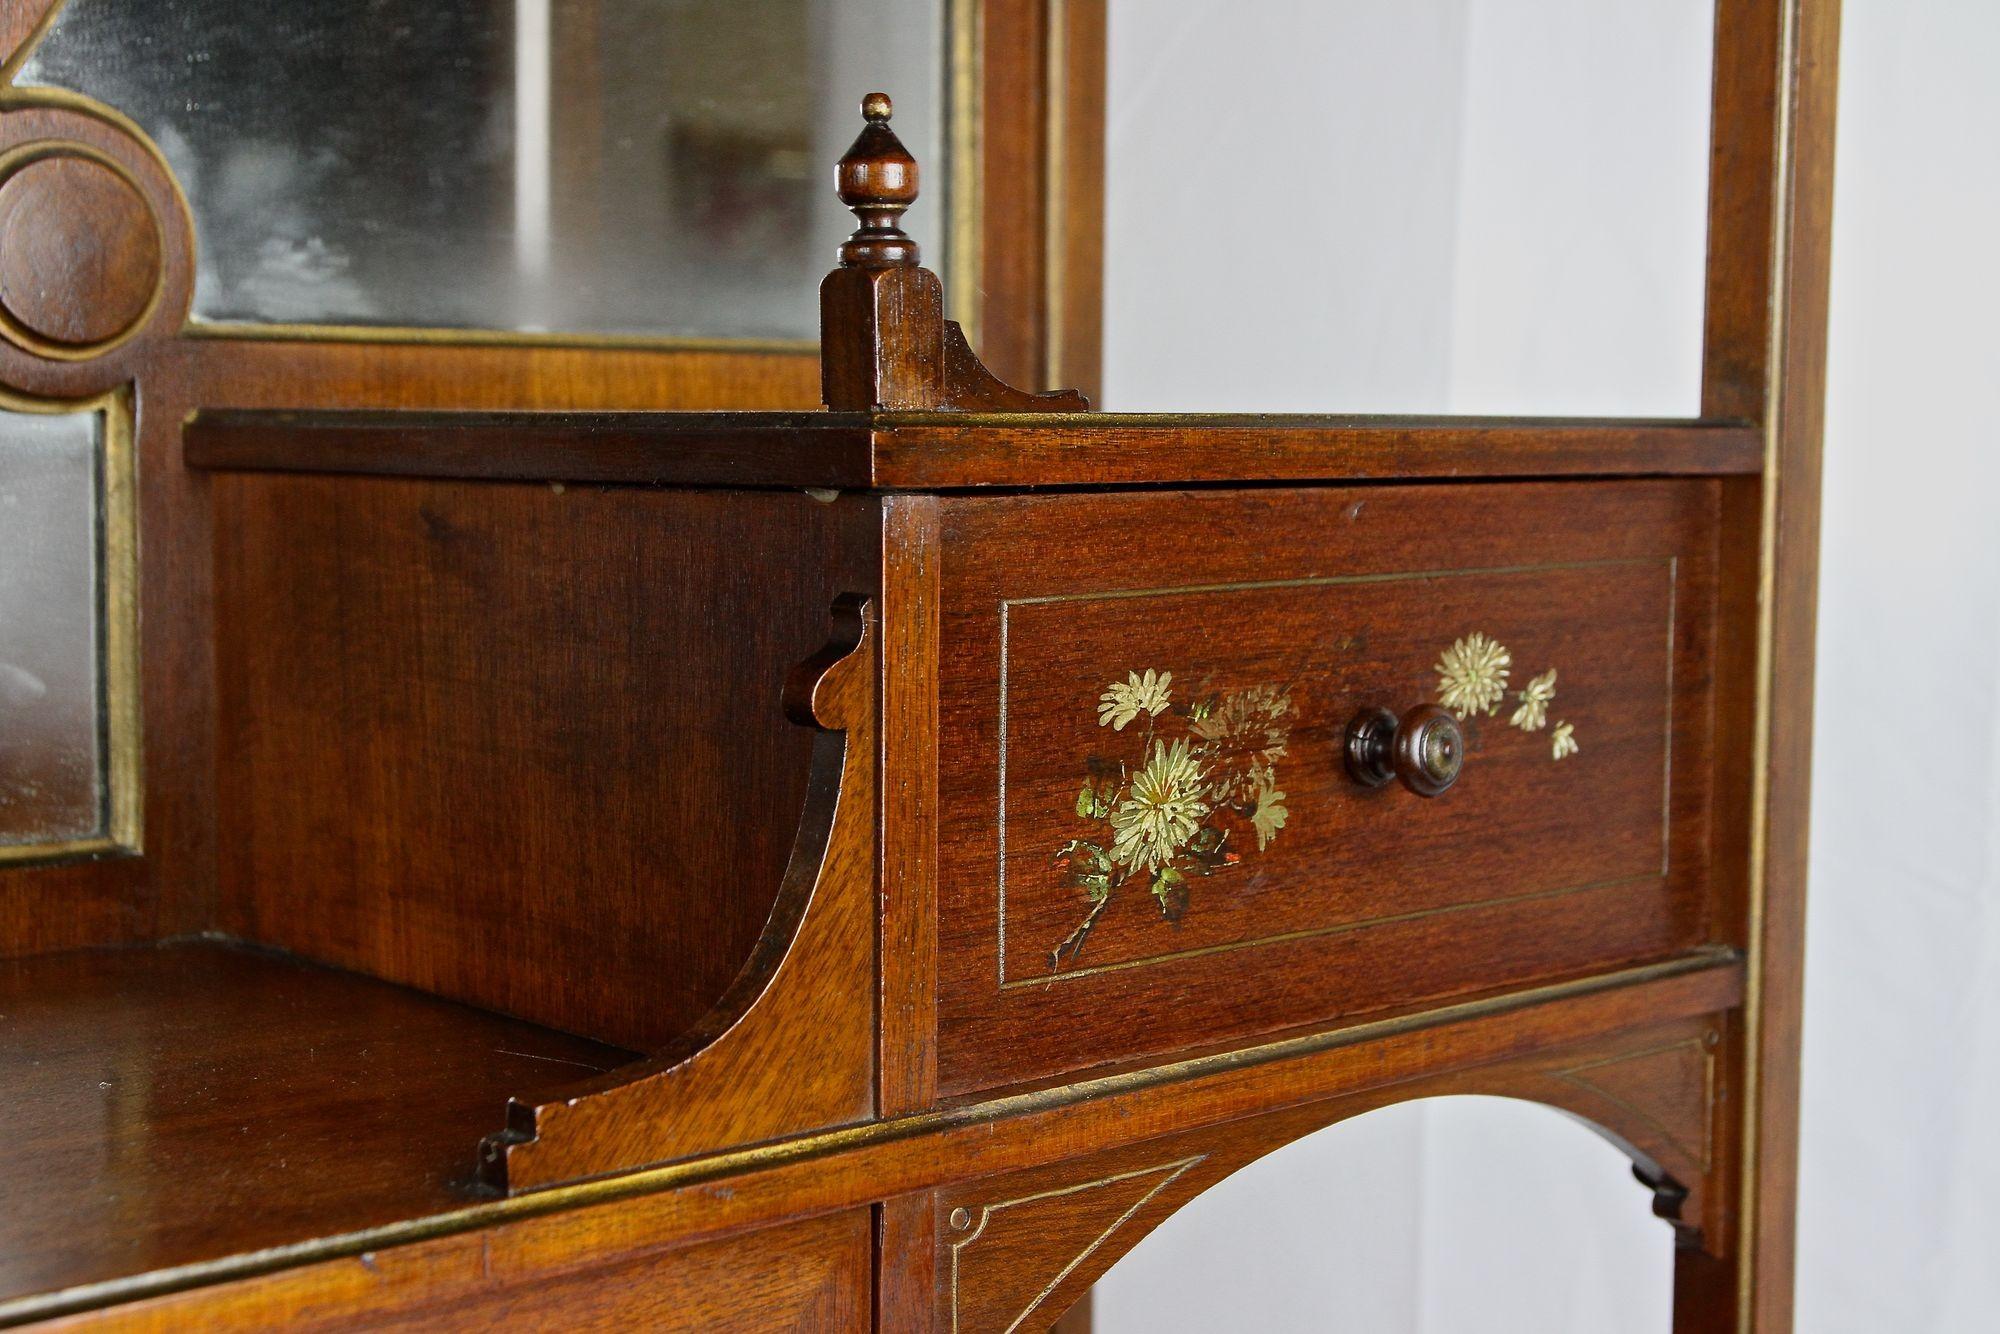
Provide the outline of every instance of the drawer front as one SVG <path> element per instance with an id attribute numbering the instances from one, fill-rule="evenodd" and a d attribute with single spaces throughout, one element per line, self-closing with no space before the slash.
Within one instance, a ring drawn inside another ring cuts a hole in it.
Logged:
<path id="1" fill-rule="evenodd" d="M 1387 1007 L 1662 955 L 1704 938 L 1717 488 L 1700 481 L 976 498 L 947 504 L 941 593 L 939 1055 L 941 1090 L 959 1093 Z M 1464 733 L 1463 773 L 1441 796 L 1357 783 L 1343 762 L 1349 720 L 1369 706 L 1404 712 L 1423 703 L 1450 708 Z"/>

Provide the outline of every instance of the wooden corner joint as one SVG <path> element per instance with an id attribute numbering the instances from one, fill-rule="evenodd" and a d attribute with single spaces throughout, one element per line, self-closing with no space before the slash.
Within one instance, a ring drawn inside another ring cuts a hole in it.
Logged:
<path id="1" fill-rule="evenodd" d="M 861 224 L 840 250 L 840 264 L 821 284 L 823 398 L 834 411 L 1087 411 L 1089 402 L 1079 391 L 1030 392 L 1008 385 L 984 367 L 957 322 L 945 319 L 942 285 L 934 273 L 919 266 L 919 247 L 900 226 L 901 217 L 918 194 L 918 165 L 888 125 L 893 108 L 887 95 L 872 92 L 861 103 L 866 126 L 837 166 L 837 193 Z"/>
<path id="2" fill-rule="evenodd" d="M 874 609 L 870 598 L 848 593 L 835 602 L 830 643 L 795 669 L 784 694 L 788 717 L 816 731 L 804 806 L 778 896 L 760 938 L 730 987 L 693 1030 L 644 1061 L 571 1088 L 555 1101 L 510 1103 L 505 1128 L 482 1141 L 477 1171 L 482 1186 L 512 1194 L 865 1119 L 874 1111 Z"/>

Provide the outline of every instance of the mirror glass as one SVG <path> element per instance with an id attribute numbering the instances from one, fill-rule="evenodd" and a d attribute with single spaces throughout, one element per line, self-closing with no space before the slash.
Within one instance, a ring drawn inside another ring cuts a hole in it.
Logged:
<path id="1" fill-rule="evenodd" d="M 102 634 L 100 413 L 52 415 L 0 412 L 0 853 L 98 836 L 106 822 L 106 734 Z"/>
<path id="2" fill-rule="evenodd" d="M 74 89 L 132 116 L 161 148 L 190 199 L 199 238 L 195 313 L 201 321 L 797 340 L 817 339 L 817 284 L 853 221 L 831 196 L 831 165 L 859 129 L 858 93 L 881 86 L 896 95 L 896 128 L 926 167 L 924 238 L 933 268 L 943 259 L 946 168 L 940 118 L 945 41 L 941 0 L 290 0 L 70 0 L 16 82 Z"/>
<path id="3" fill-rule="evenodd" d="M 1227 6 L 1204 0 L 1109 0 L 1105 290 L 1104 406 L 1124 410 L 1688 416 L 1698 413 L 1713 5 L 1702 0 L 1284 0 Z"/>

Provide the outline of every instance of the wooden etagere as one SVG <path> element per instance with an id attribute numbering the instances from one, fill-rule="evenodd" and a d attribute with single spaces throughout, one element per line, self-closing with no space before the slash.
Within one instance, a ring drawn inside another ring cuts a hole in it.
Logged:
<path id="1" fill-rule="evenodd" d="M 529 1325 L 971 1330 L 1047 1326 L 1153 1224 L 1252 1158 L 1342 1118 L 1416 1096 L 1493 1092 L 1562 1107 L 1620 1143 L 1677 1239 L 1677 1327 L 1786 1329 L 1834 10 L 1809 0 L 1722 0 L 1719 15 L 1704 415 L 1680 422 L 1091 414 L 1081 394 L 1017 390 L 981 365 L 900 223 L 919 182 L 876 94 L 837 180 L 861 224 L 823 288 L 822 412 L 471 411 L 477 401 L 353 410 L 244 404 L 180 379 L 140 410 L 174 412 L 171 451 L 151 421 L 153 506 L 184 506 L 146 605 L 187 596 L 145 658 L 156 857 L 200 873 L 165 889 L 129 861 L 38 868 L 0 891 L 0 1076 L 13 1131 L 0 1146 L 0 1320 L 113 1329 Z M 0 378 L 69 393 L 170 357 L 166 324 L 136 331 L 125 361 L 75 369 L 9 346 Z M 0 130 L 128 142 L 75 107 L 0 105 Z M 150 155 L 131 172 L 164 210 L 173 182 Z M 88 919 L 49 927 L 50 904 L 81 883 Z"/>

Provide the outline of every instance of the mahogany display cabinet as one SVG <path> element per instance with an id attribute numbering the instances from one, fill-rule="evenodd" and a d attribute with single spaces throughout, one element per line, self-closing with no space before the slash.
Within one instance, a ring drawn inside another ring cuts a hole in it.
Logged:
<path id="1" fill-rule="evenodd" d="M 147 821 L 128 846 L 6 871 L 0 974 L 0 1321 L 98 1329 L 567 1328 L 994 1330 L 1047 1327 L 1154 1224 L 1245 1163 L 1331 1123 L 1399 1101 L 1455 1092 L 1509 1095 L 1569 1111 L 1622 1146 L 1678 1245 L 1674 1318 L 1682 1329 L 1787 1329 L 1834 7 L 1725 0 L 1720 9 L 1703 415 L 1674 422 L 1091 414 L 1080 394 L 1017 391 L 980 363 L 900 224 L 918 177 L 877 93 L 838 184 L 861 223 L 822 289 L 821 412 L 485 411 L 478 382 L 447 403 L 367 377 L 425 372 L 346 365 L 375 401 L 336 410 L 234 400 L 177 329 L 187 298 L 186 224 L 161 165 L 119 124 L 59 98 L 5 103 L 10 182 L 77 254 L 70 306 L 11 295 L 0 378 L 49 401 L 140 394 L 138 511 L 162 536 L 139 552 Z M 265 389 L 315 373 L 267 351 Z"/>

